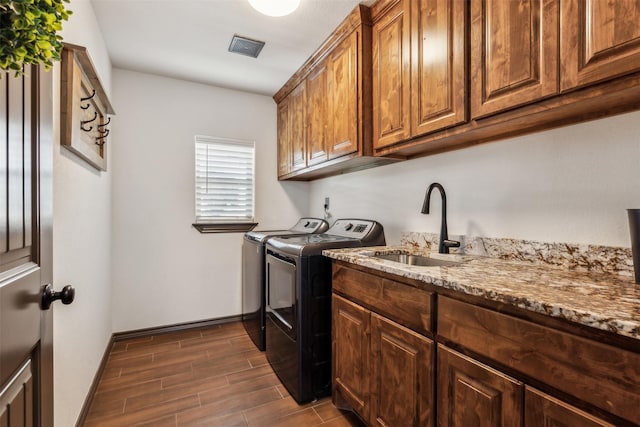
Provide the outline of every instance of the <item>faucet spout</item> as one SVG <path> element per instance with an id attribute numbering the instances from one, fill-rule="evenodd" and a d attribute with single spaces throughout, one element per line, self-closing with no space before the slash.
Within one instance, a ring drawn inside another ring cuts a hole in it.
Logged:
<path id="1" fill-rule="evenodd" d="M 442 201 L 441 225 L 438 251 L 439 253 L 448 254 L 450 247 L 459 247 L 461 242 L 449 240 L 448 235 L 446 215 L 446 194 L 442 185 L 438 183 L 433 183 L 428 187 L 422 207 L 421 213 L 426 214 L 430 214 L 430 204 L 431 194 L 435 187 L 440 193 Z"/>

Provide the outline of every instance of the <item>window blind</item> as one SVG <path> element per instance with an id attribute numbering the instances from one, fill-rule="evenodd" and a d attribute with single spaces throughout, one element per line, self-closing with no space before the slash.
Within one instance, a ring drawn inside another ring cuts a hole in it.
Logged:
<path id="1" fill-rule="evenodd" d="M 254 218 L 255 168 L 255 142 L 211 137 L 196 135 L 195 140 L 195 197 L 196 223 L 245 222 L 253 222 Z"/>

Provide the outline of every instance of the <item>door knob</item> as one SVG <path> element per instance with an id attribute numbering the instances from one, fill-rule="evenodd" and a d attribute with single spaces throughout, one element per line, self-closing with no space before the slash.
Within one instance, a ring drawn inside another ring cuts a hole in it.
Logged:
<path id="1" fill-rule="evenodd" d="M 44 288 L 42 295 L 42 309 L 47 311 L 50 307 L 51 303 L 57 300 L 61 300 L 62 303 L 66 305 L 70 304 L 74 301 L 75 293 L 75 289 L 70 285 L 64 286 L 62 291 L 58 292 L 54 291 L 51 284 L 47 284 Z"/>

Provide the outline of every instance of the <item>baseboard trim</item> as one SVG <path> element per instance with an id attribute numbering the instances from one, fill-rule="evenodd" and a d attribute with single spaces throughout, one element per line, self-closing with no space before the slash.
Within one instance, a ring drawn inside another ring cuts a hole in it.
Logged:
<path id="1" fill-rule="evenodd" d="M 230 316 L 212 319 L 176 324 L 164 326 L 140 329 L 136 330 L 114 333 L 113 336 L 114 341 L 119 341 L 127 339 L 137 338 L 166 333 L 206 327 L 239 321 L 241 320 L 241 315 L 236 315 L 234 316 Z"/>
<path id="2" fill-rule="evenodd" d="M 112 334 L 103 354 L 101 362 L 97 370 L 90 387 L 77 420 L 76 427 L 81 427 L 85 424 L 89 409 L 96 393 L 99 381 L 104 371 L 110 353 L 115 342 L 113 334 Z"/>
<path id="3" fill-rule="evenodd" d="M 123 340 L 167 333 L 212 326 L 239 321 L 242 319 L 241 315 L 236 315 L 213 319 L 162 326 L 115 333 L 113 333 L 103 355 L 102 359 L 91 385 L 77 421 L 76 427 L 81 427 L 85 424 L 89 409 L 96 393 L 99 382 L 106 366 L 107 360 L 115 342 Z"/>

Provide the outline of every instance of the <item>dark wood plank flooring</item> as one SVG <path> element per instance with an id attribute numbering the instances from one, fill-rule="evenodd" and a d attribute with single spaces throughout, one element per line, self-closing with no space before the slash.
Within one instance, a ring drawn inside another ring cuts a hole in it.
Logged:
<path id="1" fill-rule="evenodd" d="M 294 426 L 359 427 L 364 425 L 351 413 L 339 410 L 333 406 L 329 397 L 304 405 L 298 405 L 282 385 L 268 363 L 264 353 L 256 349 L 239 322 L 210 327 L 162 334 L 141 338 L 118 341 L 114 344 L 98 386 L 84 425 L 105 427 L 114 426 L 152 426 L 156 427 L 197 425 L 216 426 Z"/>

